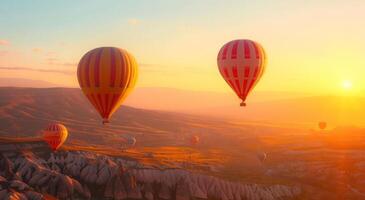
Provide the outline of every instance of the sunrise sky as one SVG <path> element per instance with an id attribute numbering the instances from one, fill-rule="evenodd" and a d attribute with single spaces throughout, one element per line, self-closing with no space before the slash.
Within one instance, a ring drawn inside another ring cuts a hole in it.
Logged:
<path id="1" fill-rule="evenodd" d="M 137 87 L 168 87 L 189 90 L 227 92 L 231 92 L 217 70 L 216 56 L 221 46 L 232 39 L 247 38 L 260 42 L 266 50 L 268 57 L 267 71 L 255 91 L 276 91 L 299 92 L 324 95 L 331 94 L 360 94 L 365 91 L 365 80 L 362 76 L 365 72 L 365 1 L 308 0 L 304 1 L 273 1 L 269 0 L 251 1 L 224 1 L 202 0 L 170 1 L 166 0 L 114 1 L 108 0 L 70 1 L 25 1 L 3 0 L 0 7 L 0 77 L 33 79 L 46 81 L 69 87 L 77 87 L 76 68 L 79 60 L 88 50 L 101 46 L 114 46 L 124 48 L 133 53 L 140 65 Z"/>

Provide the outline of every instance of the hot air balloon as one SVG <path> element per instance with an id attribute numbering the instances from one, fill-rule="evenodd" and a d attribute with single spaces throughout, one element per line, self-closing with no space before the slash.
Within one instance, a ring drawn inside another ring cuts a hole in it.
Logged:
<path id="1" fill-rule="evenodd" d="M 190 144 L 195 145 L 199 143 L 200 142 L 200 138 L 197 136 L 195 135 L 191 137 L 190 140 Z"/>
<path id="2" fill-rule="evenodd" d="M 189 139 L 188 142 L 189 142 L 191 146 L 193 146 L 197 145 L 200 141 L 200 140 L 199 136 L 195 135 L 193 135 L 189 138 L 187 139 Z M 195 152 L 191 149 L 192 150 L 188 151 L 188 156 L 185 164 L 187 164 L 187 167 L 191 167 L 193 166 L 192 159 L 192 154 Z"/>
<path id="3" fill-rule="evenodd" d="M 136 138 L 130 135 L 123 135 L 123 137 L 126 141 L 127 143 L 130 147 L 134 147 L 136 143 Z"/>
<path id="4" fill-rule="evenodd" d="M 138 71 L 137 63 L 133 56 L 128 52 L 126 50 L 113 47 L 100 47 L 87 52 L 81 59 L 79 63 L 77 72 L 79 84 L 82 90 L 85 95 L 101 116 L 103 119 L 103 124 L 108 123 L 111 116 L 119 107 L 134 87 L 136 82 Z"/>
<path id="5" fill-rule="evenodd" d="M 323 130 L 327 127 L 327 123 L 323 121 L 320 121 L 318 124 L 319 129 Z"/>
<path id="6" fill-rule="evenodd" d="M 65 126 L 61 124 L 57 123 L 51 123 L 43 132 L 43 139 L 46 141 L 53 151 L 55 151 L 64 143 L 67 138 L 68 134 L 68 132 Z"/>
<path id="7" fill-rule="evenodd" d="M 263 163 L 267 158 L 267 154 L 264 152 L 259 152 L 261 153 L 257 153 L 257 156 L 261 163 Z"/>
<path id="8" fill-rule="evenodd" d="M 245 39 L 239 40 L 234 40 L 227 43 L 221 48 L 218 54 L 217 61 L 218 66 L 220 73 L 228 84 L 242 101 L 240 106 L 246 106 L 245 100 L 247 96 L 252 90 L 260 79 L 264 72 L 265 68 L 266 60 L 266 56 L 264 50 L 261 45 L 254 41 Z"/>

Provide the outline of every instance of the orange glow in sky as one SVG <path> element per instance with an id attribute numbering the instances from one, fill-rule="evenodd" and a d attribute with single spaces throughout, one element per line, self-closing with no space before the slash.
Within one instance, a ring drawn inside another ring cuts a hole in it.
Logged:
<path id="1" fill-rule="evenodd" d="M 92 11 L 107 8 L 102 2 L 94 1 L 90 4 L 63 2 L 56 6 L 43 2 L 23 4 L 19 7 L 10 1 L 0 8 L 4 16 L 0 21 L 4 24 L 0 38 L 0 77 L 8 77 L 25 78 L 48 81 L 62 86 L 77 87 L 76 68 L 79 60 L 86 51 L 101 46 L 114 46 L 124 48 L 133 53 L 140 65 L 137 87 L 165 87 L 203 91 L 231 92 L 218 72 L 216 61 L 217 54 L 221 46 L 232 39 L 243 38 L 252 39 L 261 43 L 266 51 L 268 59 L 266 72 L 255 91 L 281 91 L 310 93 L 314 95 L 341 94 L 346 89 L 357 95 L 364 91 L 365 81 L 362 77 L 364 73 L 365 36 L 365 1 L 284 1 L 276 2 L 263 0 L 248 3 L 243 2 L 199 1 L 188 5 L 179 1 L 157 1 L 153 3 L 145 1 L 123 3 L 118 1 L 112 8 L 108 7 L 107 15 Z M 344 80 L 349 80 L 340 87 L 337 85 Z M 27 70 L 17 70 L 8 68 L 19 68 Z M 351 83 L 357 84 L 351 88 Z M 71 7 L 83 9 L 69 9 Z"/>

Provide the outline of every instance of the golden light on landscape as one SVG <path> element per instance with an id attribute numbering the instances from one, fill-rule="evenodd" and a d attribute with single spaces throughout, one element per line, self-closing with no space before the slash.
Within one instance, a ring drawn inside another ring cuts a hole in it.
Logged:
<path id="1" fill-rule="evenodd" d="M 50 200 L 85 199 L 202 199 L 233 199 L 237 200 L 300 199 L 310 200 L 325 199 L 365 199 L 365 80 L 362 76 L 365 72 L 365 0 L 322 0 L 296 1 L 290 0 L 224 1 L 214 0 L 188 1 L 184 0 L 124 1 L 113 0 L 93 1 L 40 1 L 24 0 L 19 3 L 13 0 L 0 0 L 0 199 L 46 199 Z"/>

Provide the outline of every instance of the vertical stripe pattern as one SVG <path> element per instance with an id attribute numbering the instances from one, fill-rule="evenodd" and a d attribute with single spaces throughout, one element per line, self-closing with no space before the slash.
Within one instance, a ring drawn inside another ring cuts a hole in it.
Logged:
<path id="1" fill-rule="evenodd" d="M 43 138 L 48 144 L 53 151 L 55 151 L 64 143 L 67 138 L 68 134 L 68 132 L 65 126 L 61 124 L 57 123 L 54 123 L 54 124 L 47 125 L 49 126 L 43 131 Z"/>
<path id="2" fill-rule="evenodd" d="M 101 47 L 92 50 L 85 54 L 81 59 L 79 63 L 77 72 L 79 84 L 86 97 L 105 121 L 109 120 L 111 116 L 119 107 L 123 101 L 134 87 L 138 73 L 138 68 L 137 63 L 132 55 L 128 52 L 126 50 L 113 47 Z"/>
<path id="3" fill-rule="evenodd" d="M 227 43 L 222 47 L 218 54 L 217 61 L 218 67 L 221 74 L 230 87 L 231 87 L 240 99 L 244 102 L 247 96 L 252 90 L 259 80 L 264 72 L 266 60 L 265 52 L 261 45 L 256 42 L 249 40 L 244 39 L 242 40 L 234 40 Z"/>

